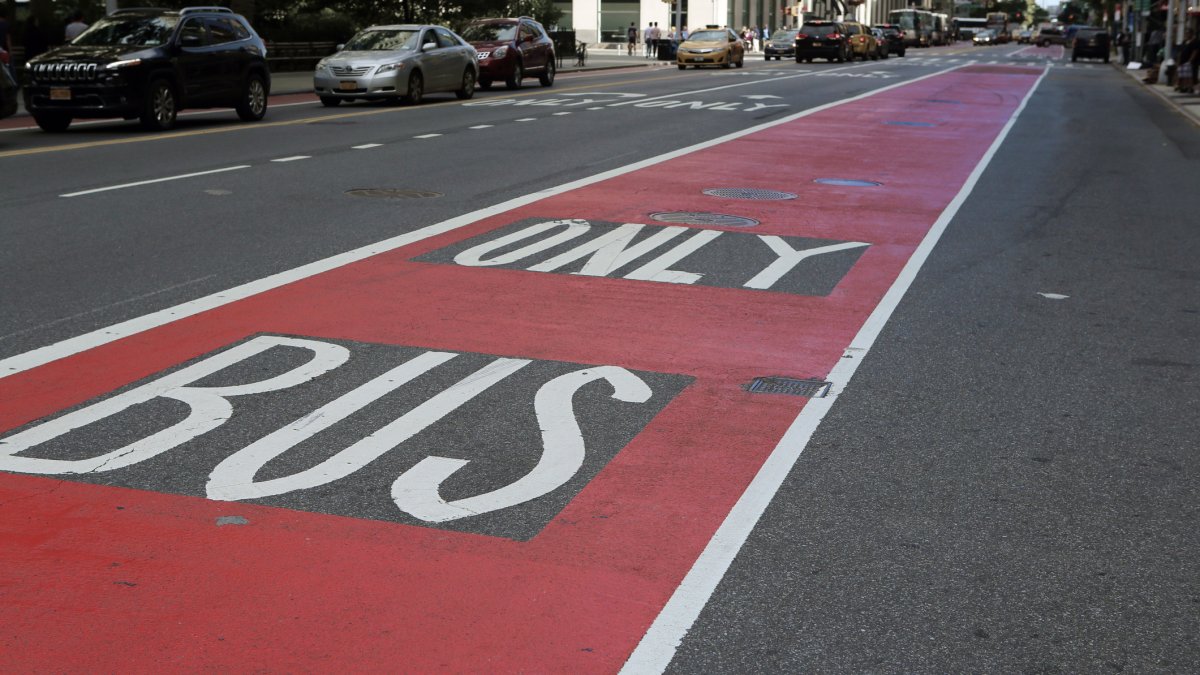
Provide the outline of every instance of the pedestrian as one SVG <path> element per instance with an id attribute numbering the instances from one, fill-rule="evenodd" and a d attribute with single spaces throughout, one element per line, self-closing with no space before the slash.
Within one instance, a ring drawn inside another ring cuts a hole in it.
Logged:
<path id="1" fill-rule="evenodd" d="M 635 49 L 639 36 L 639 32 L 636 26 L 635 22 L 631 22 L 627 30 L 627 55 L 630 56 L 634 55 Z"/>
<path id="2" fill-rule="evenodd" d="M 1156 66 L 1159 62 L 1159 53 L 1165 43 L 1164 34 L 1163 29 L 1155 28 L 1149 35 L 1146 45 L 1146 51 L 1143 57 L 1143 61 L 1152 67 Z"/>
<path id="3" fill-rule="evenodd" d="M 1192 93 L 1194 88 L 1195 66 L 1197 52 L 1200 47 L 1200 41 L 1192 30 L 1187 30 L 1179 55 L 1177 76 L 1175 90 L 1184 93 Z"/>
<path id="4" fill-rule="evenodd" d="M 1130 36 L 1128 32 L 1122 29 L 1118 34 L 1116 41 L 1120 54 L 1122 65 L 1128 65 L 1131 59 L 1130 56 Z"/>
<path id="5" fill-rule="evenodd" d="M 71 21 L 66 26 L 64 30 L 64 37 L 67 43 L 72 41 L 88 27 L 88 24 L 83 21 L 83 12 L 77 9 L 70 17 Z"/>
<path id="6" fill-rule="evenodd" d="M 645 48 L 645 58 L 651 58 L 654 23 L 649 21 L 646 28 L 643 32 L 643 37 Z"/>
<path id="7" fill-rule="evenodd" d="M 651 38 L 649 41 L 653 53 L 649 58 L 658 58 L 658 51 L 662 37 L 662 32 L 657 22 L 652 22 L 651 26 Z"/>

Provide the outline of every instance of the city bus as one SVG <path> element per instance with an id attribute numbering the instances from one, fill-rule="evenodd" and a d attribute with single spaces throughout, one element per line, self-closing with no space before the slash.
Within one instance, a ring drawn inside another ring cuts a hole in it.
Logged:
<path id="1" fill-rule="evenodd" d="M 1008 15 L 1004 12 L 989 12 L 986 16 L 986 27 L 994 31 L 998 39 L 1003 42 L 1006 41 L 1009 35 L 1008 20 Z"/>
<path id="2" fill-rule="evenodd" d="M 952 20 L 954 37 L 958 40 L 969 40 L 973 38 L 974 34 L 987 28 L 986 19 L 980 18 L 957 17 Z"/>
<path id="3" fill-rule="evenodd" d="M 932 35 L 934 24 L 932 13 L 926 10 L 912 9 L 902 9 L 889 12 L 889 23 L 899 26 L 903 34 L 905 47 L 928 47 L 932 42 Z"/>

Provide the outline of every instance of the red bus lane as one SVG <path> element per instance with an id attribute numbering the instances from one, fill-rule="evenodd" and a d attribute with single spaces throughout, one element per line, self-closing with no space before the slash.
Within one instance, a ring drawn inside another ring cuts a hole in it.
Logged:
<path id="1" fill-rule="evenodd" d="M 973 67 L 943 73 L 768 126 L 737 138 L 526 204 L 429 238 L 69 355 L 0 379 L 0 536 L 4 574 L 0 662 L 12 669 L 150 670 L 171 667 L 228 669 L 619 670 L 752 479 L 926 237 L 1039 81 L 1039 69 Z M 749 386 L 762 377 L 800 379 L 799 396 Z"/>

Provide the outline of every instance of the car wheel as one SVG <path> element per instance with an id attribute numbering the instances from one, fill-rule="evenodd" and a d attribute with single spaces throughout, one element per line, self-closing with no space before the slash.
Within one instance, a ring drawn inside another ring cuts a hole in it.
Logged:
<path id="1" fill-rule="evenodd" d="M 1110 56 L 1106 54 L 1103 58 L 1103 62 L 1107 64 L 1108 63 L 1110 63 Z"/>
<path id="2" fill-rule="evenodd" d="M 836 62 L 839 63 L 843 63 L 845 60 L 845 55 L 843 52 L 839 52 L 836 58 Z M 835 59 L 831 59 L 832 62 Z"/>
<path id="3" fill-rule="evenodd" d="M 258 121 L 264 118 L 267 108 L 267 92 L 262 76 L 258 74 L 251 74 L 247 81 L 242 97 L 236 108 L 239 118 L 245 121 Z"/>
<path id="4" fill-rule="evenodd" d="M 72 121 L 72 116 L 59 112 L 39 112 L 33 114 L 34 119 L 40 128 L 47 132 L 51 132 L 55 133 L 65 131 L 70 125 Z"/>
<path id="5" fill-rule="evenodd" d="M 743 68 L 744 66 L 744 55 L 737 61 L 736 66 L 738 68 Z"/>
<path id="6" fill-rule="evenodd" d="M 403 101 L 407 104 L 412 105 L 418 105 L 423 97 L 423 77 L 419 71 L 411 73 L 408 84 L 408 93 L 403 97 Z"/>
<path id="7" fill-rule="evenodd" d="M 1078 57 L 1077 55 L 1073 53 L 1072 56 L 1072 62 L 1076 62 L 1078 61 Z"/>
<path id="8" fill-rule="evenodd" d="M 517 60 L 514 67 L 512 75 L 506 79 L 506 87 L 509 89 L 519 89 L 524 78 L 524 69 L 521 61 Z"/>
<path id="9" fill-rule="evenodd" d="M 682 71 L 682 70 L 686 70 L 687 66 L 684 64 L 677 64 L 678 69 Z"/>
<path id="10" fill-rule="evenodd" d="M 340 98 L 329 96 L 320 96 L 320 101 L 324 107 L 336 107 L 340 104 L 341 100 Z"/>
<path id="11" fill-rule="evenodd" d="M 544 87 L 549 87 L 553 85 L 556 73 L 555 65 L 552 59 L 547 61 L 546 67 L 543 73 L 539 77 L 540 84 Z"/>
<path id="12" fill-rule="evenodd" d="M 464 70 L 460 88 L 455 93 L 458 99 L 464 100 L 472 98 L 475 92 L 476 80 L 475 71 L 469 67 Z"/>
<path id="13" fill-rule="evenodd" d="M 811 57 L 806 58 L 806 60 L 807 63 L 811 63 L 813 62 L 813 58 Z"/>
<path id="14" fill-rule="evenodd" d="M 721 68 L 726 69 L 731 68 L 733 64 L 732 59 L 732 55 L 729 55 L 726 61 L 720 65 Z"/>
<path id="15" fill-rule="evenodd" d="M 165 79 L 160 78 L 152 81 L 147 92 L 140 117 L 140 122 L 145 128 L 158 131 L 168 130 L 175 125 L 177 111 L 175 94 L 171 83 Z"/>
<path id="16" fill-rule="evenodd" d="M 485 78 L 481 78 L 477 83 L 478 88 L 482 90 L 487 90 L 491 88 L 492 84 L 492 80 Z"/>
<path id="17" fill-rule="evenodd" d="M 802 62 L 802 57 L 798 56 L 795 57 L 795 62 L 798 64 Z"/>
<path id="18" fill-rule="evenodd" d="M 905 50 L 902 50 L 898 52 L 898 56 L 900 57 L 904 57 L 905 55 Z"/>

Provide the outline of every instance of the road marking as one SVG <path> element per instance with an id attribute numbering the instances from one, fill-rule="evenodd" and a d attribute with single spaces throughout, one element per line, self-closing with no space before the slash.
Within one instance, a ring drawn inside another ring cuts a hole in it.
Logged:
<path id="1" fill-rule="evenodd" d="M 846 387 L 951 221 L 969 196 L 1029 101 L 1049 71 L 1045 68 L 978 163 L 962 187 L 931 228 L 845 351 L 847 358 L 840 359 L 826 379 L 834 384 L 826 397 L 810 399 L 798 415 L 712 538 L 623 667 L 621 673 L 661 673 L 669 665 L 684 637 L 708 602 L 722 578 L 811 439 L 817 428 Z"/>
<path id="2" fill-rule="evenodd" d="M 519 122 L 529 122 L 536 121 L 537 118 L 521 118 L 514 121 Z"/>
<path id="3" fill-rule="evenodd" d="M 249 165 L 239 165 L 235 166 L 212 170 L 134 182 L 123 184 L 80 191 L 59 195 L 60 197 L 69 198 L 97 193 L 177 180 L 221 173 L 249 168 L 252 167 Z"/>
<path id="4" fill-rule="evenodd" d="M 439 133 L 429 133 L 427 134 L 417 135 L 412 138 L 419 139 L 424 139 L 435 138 L 443 135 Z"/>
<path id="5" fill-rule="evenodd" d="M 607 107 L 617 107 L 627 105 L 644 103 L 665 98 L 677 98 L 698 94 L 732 88 L 758 85 L 809 76 L 817 72 L 832 72 L 848 68 L 859 67 L 867 64 L 859 64 L 859 66 L 847 66 L 821 71 L 803 71 L 793 75 L 780 77 L 769 80 L 752 80 L 714 87 L 644 98 L 607 104 Z"/>
<path id="6" fill-rule="evenodd" d="M 376 143 L 369 143 L 361 145 L 352 146 L 353 149 L 369 149 L 383 146 L 382 144 Z"/>
<path id="7" fill-rule="evenodd" d="M 477 125 L 469 127 L 469 129 L 476 130 L 491 128 L 495 125 L 485 124 L 481 125 Z"/>
<path id="8" fill-rule="evenodd" d="M 292 156 L 274 159 L 270 160 L 271 162 L 282 163 L 302 160 L 311 158 L 311 156 L 301 155 L 295 155 L 297 156 Z"/>
<path id="9" fill-rule="evenodd" d="M 556 112 L 552 114 L 555 116 L 562 116 L 569 115 L 572 113 L 568 111 L 565 112 Z"/>

